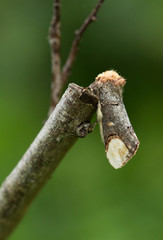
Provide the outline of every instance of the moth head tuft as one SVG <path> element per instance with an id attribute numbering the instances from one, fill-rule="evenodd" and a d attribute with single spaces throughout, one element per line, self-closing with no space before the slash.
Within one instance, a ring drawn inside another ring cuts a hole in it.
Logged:
<path id="1" fill-rule="evenodd" d="M 113 83 L 116 86 L 122 86 L 122 87 L 124 86 L 126 82 L 124 78 L 119 75 L 118 73 L 113 70 L 108 70 L 110 71 L 106 71 L 98 75 L 95 79 L 95 81 L 98 81 L 104 83 L 109 81 Z"/>

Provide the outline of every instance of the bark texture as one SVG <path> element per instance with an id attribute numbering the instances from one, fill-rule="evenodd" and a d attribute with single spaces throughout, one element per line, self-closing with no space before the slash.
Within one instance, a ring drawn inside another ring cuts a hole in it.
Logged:
<path id="1" fill-rule="evenodd" d="M 97 115 L 100 127 L 101 136 L 105 146 L 105 151 L 108 159 L 112 166 L 117 169 L 123 166 L 135 155 L 137 150 L 139 146 L 139 142 L 137 137 L 133 129 L 127 114 L 123 101 L 122 94 L 123 88 L 125 84 L 125 79 L 123 78 L 114 71 L 107 71 L 98 75 L 95 82 L 89 86 L 98 98 L 98 108 Z M 112 144 L 110 145 L 111 140 Z"/>
<path id="2" fill-rule="evenodd" d="M 66 83 L 71 72 L 75 59 L 77 55 L 79 44 L 85 31 L 86 31 L 89 25 L 96 20 L 97 14 L 102 5 L 104 1 L 105 0 L 98 0 L 98 2 L 89 15 L 84 21 L 80 28 L 76 31 L 75 32 L 75 37 L 72 43 L 72 45 L 66 61 L 62 69 L 61 68 L 61 55 L 60 51 L 61 47 L 61 34 L 60 30 L 61 24 L 61 5 L 60 0 L 54 0 L 54 4 L 52 20 L 50 25 L 49 32 L 49 42 L 51 50 L 52 73 L 51 97 L 51 102 L 49 111 L 48 115 L 50 116 L 50 115 L 59 101 L 64 84 Z"/>
<path id="3" fill-rule="evenodd" d="M 41 188 L 51 175 L 54 170 L 67 152 L 79 137 L 85 137 L 95 127 L 90 125 L 90 121 L 98 105 L 98 112 L 100 110 L 99 124 L 101 125 L 106 154 L 109 161 L 114 168 L 122 167 L 136 152 L 139 145 L 139 142 L 133 130 L 123 103 L 122 96 L 122 88 L 126 81 L 115 72 L 111 71 L 106 71 L 98 76 L 95 82 L 88 87 L 90 88 L 84 88 L 74 84 L 70 84 L 60 101 L 40 132 L 11 174 L 5 180 L 0 189 L 0 240 L 8 239 L 7 238 L 19 222 L 28 207 Z"/>
<path id="4" fill-rule="evenodd" d="M 50 176 L 58 164 L 80 135 L 83 137 L 90 131 L 86 131 L 84 123 L 89 123 L 92 116 L 96 109 L 97 100 L 88 90 L 71 83 L 57 106 L 34 141 L 29 148 L 13 171 L 11 173 L 5 180 L 0 189 L 0 240 L 6 239 L 21 219 L 29 205 L 40 189 Z"/>
<path id="5" fill-rule="evenodd" d="M 54 3 L 53 11 L 53 15 L 49 30 L 49 42 L 51 49 L 51 55 L 52 75 L 51 94 L 51 102 L 49 112 L 49 116 L 53 111 L 60 98 L 60 94 L 63 87 L 63 84 L 61 80 L 61 65 L 60 48 L 61 42 L 60 44 L 61 39 L 60 27 L 61 27 L 60 16 L 60 10 L 61 6 L 60 5 L 60 0 L 55 0 Z"/>

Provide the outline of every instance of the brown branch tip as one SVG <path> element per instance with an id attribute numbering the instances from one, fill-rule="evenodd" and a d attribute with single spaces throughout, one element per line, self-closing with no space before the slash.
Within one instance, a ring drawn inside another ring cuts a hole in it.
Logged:
<path id="1" fill-rule="evenodd" d="M 61 88 L 62 90 L 63 85 L 61 81 L 61 65 L 60 46 L 60 34 L 61 36 L 60 29 L 60 0 L 54 0 L 54 5 L 52 21 L 51 20 L 49 31 L 49 42 L 51 49 L 51 55 L 52 75 L 51 94 L 51 103 L 49 111 L 49 115 L 51 114 L 59 100 L 60 96 Z"/>
<path id="2" fill-rule="evenodd" d="M 61 67 L 60 46 L 60 14 L 60 0 L 54 0 L 54 13 L 50 27 L 49 36 L 49 41 L 51 48 L 52 70 L 52 77 L 51 104 L 49 112 L 49 116 L 50 115 L 59 101 L 62 89 L 64 84 L 66 83 L 71 72 L 72 67 L 78 51 L 78 47 L 81 39 L 83 35 L 90 23 L 96 20 L 97 13 L 101 6 L 104 1 L 105 0 L 99 0 L 97 4 L 90 14 L 89 15 L 84 21 L 79 30 L 75 31 L 75 37 L 72 43 L 69 54 L 61 72 Z"/>
<path id="3" fill-rule="evenodd" d="M 90 14 L 89 15 L 85 20 L 81 26 L 80 29 L 75 31 L 75 37 L 70 50 L 69 54 L 62 71 L 62 77 L 63 85 L 66 82 L 71 72 L 72 67 L 77 54 L 79 44 L 82 37 L 84 33 L 90 24 L 91 22 L 95 21 L 97 16 L 98 10 L 99 10 L 101 6 L 104 1 L 105 0 L 99 0 L 97 4 Z"/>

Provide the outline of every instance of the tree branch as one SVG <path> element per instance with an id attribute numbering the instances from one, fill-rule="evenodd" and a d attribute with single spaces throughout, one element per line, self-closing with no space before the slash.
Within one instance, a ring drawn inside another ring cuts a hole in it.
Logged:
<path id="1" fill-rule="evenodd" d="M 122 99 L 122 87 L 124 86 L 125 80 L 114 71 L 107 71 L 99 75 L 94 83 L 90 85 L 88 90 L 71 83 L 58 104 L 61 90 L 69 75 L 74 61 L 77 54 L 78 46 L 82 36 L 90 23 L 96 19 L 96 15 L 104 0 L 100 0 L 91 13 L 77 32 L 74 40 L 67 60 L 61 74 L 60 49 L 60 0 L 54 0 L 54 15 L 51 24 L 49 34 L 49 41 L 51 46 L 52 68 L 52 85 L 51 106 L 49 112 L 49 118 L 40 132 L 11 174 L 5 180 L 0 189 L 0 239 L 5 240 L 9 236 L 21 219 L 29 206 L 39 191 L 49 178 L 54 170 L 67 152 L 79 137 L 85 137 L 92 129 L 90 122 L 98 104 L 98 120 L 100 125 L 102 138 L 104 142 L 107 157 L 113 167 L 116 168 L 122 167 L 136 152 L 139 146 L 139 142 L 133 130 L 127 115 Z"/>
<path id="2" fill-rule="evenodd" d="M 129 120 L 122 98 L 122 92 L 125 81 L 123 78 L 114 71 L 107 71 L 98 75 L 95 82 L 85 89 L 74 84 L 70 84 L 68 88 L 57 105 L 55 109 L 36 138 L 18 164 L 9 176 L 5 180 L 0 189 L 0 239 L 2 240 L 6 239 L 16 226 L 24 214 L 30 204 L 41 188 L 49 178 L 54 170 L 67 152 L 79 137 L 84 137 L 91 131 L 94 126 L 91 127 L 90 120 L 98 105 L 97 115 L 100 126 L 102 138 L 104 142 L 106 155 L 109 161 L 114 168 L 119 168 L 125 165 L 135 154 L 139 146 L 139 142 Z"/>
<path id="3" fill-rule="evenodd" d="M 49 34 L 49 41 L 51 48 L 51 53 L 52 71 L 51 102 L 49 112 L 49 117 L 52 112 L 59 101 L 60 96 L 63 86 L 66 82 L 71 71 L 74 61 L 76 57 L 79 43 L 83 35 L 90 23 L 96 20 L 96 16 L 104 0 L 99 0 L 99 1 L 88 17 L 87 17 L 82 25 L 79 30 L 75 33 L 76 35 L 71 47 L 70 52 L 67 59 L 62 71 L 61 73 L 61 67 L 60 46 L 60 0 L 54 0 L 54 7 L 52 20 L 50 25 Z"/>
<path id="4" fill-rule="evenodd" d="M 62 72 L 62 76 L 61 76 L 63 85 L 67 80 L 69 75 L 70 75 L 73 64 L 77 54 L 79 44 L 81 39 L 83 35 L 90 23 L 96 20 L 97 13 L 101 6 L 104 1 L 105 0 L 99 0 L 97 4 L 90 14 L 85 20 L 79 30 L 76 31 L 75 34 L 76 35 L 71 47 L 70 52 L 63 68 Z"/>
<path id="5" fill-rule="evenodd" d="M 54 170 L 67 152 L 78 138 L 78 135 L 84 137 L 88 132 L 86 132 L 83 123 L 88 123 L 96 109 L 97 99 L 87 90 L 74 84 L 70 84 L 64 95 L 38 135 L 27 151 L 13 171 L 5 180 L 0 189 L 0 239 L 2 240 L 6 239 L 20 221 L 28 207 L 41 188 L 49 178 Z M 84 128 L 81 128 L 82 124 Z"/>
<path id="6" fill-rule="evenodd" d="M 61 67 L 60 48 L 60 0 L 54 0 L 54 6 L 53 15 L 49 30 L 49 42 L 51 49 L 51 56 L 52 72 L 52 76 L 51 95 L 51 102 L 49 111 L 49 115 L 51 114 L 59 100 L 61 90 L 63 86 L 62 82 L 61 81 Z"/>

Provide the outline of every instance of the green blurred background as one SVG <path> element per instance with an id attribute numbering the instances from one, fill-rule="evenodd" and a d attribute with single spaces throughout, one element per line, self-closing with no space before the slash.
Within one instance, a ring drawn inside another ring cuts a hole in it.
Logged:
<path id="1" fill-rule="evenodd" d="M 163 71 L 163 0 L 158 0 L 110 0 L 106 0 L 98 15 L 98 21 L 90 26 L 82 40 L 79 53 L 69 81 L 86 87 L 93 81 L 97 74 L 107 69 L 115 69 L 128 80 L 124 93 L 124 101 L 131 121 L 141 143 L 136 156 L 123 168 L 115 171 L 109 164 L 105 156 L 104 147 L 100 138 L 98 126 L 86 139 L 79 140 L 68 153 L 44 188 L 31 206 L 23 220 L 12 235 L 10 240 L 42 240 L 46 239 L 69 240 L 120 240 L 141 239 L 146 240 L 163 239 L 163 141 L 162 137 L 163 125 L 163 83 L 162 79 Z M 52 15 L 52 1 L 35 0 L 23 1 L 19 0 L 11 1 L 0 0 L 0 107 L 1 111 L 0 120 L 0 181 L 2 182 L 19 160 L 41 128 L 44 120 L 46 119 L 49 105 L 51 77 L 49 45 L 47 39 L 49 23 Z M 74 33 L 95 4 L 97 0 L 84 1 L 62 0 L 62 60 L 65 61 Z"/>

